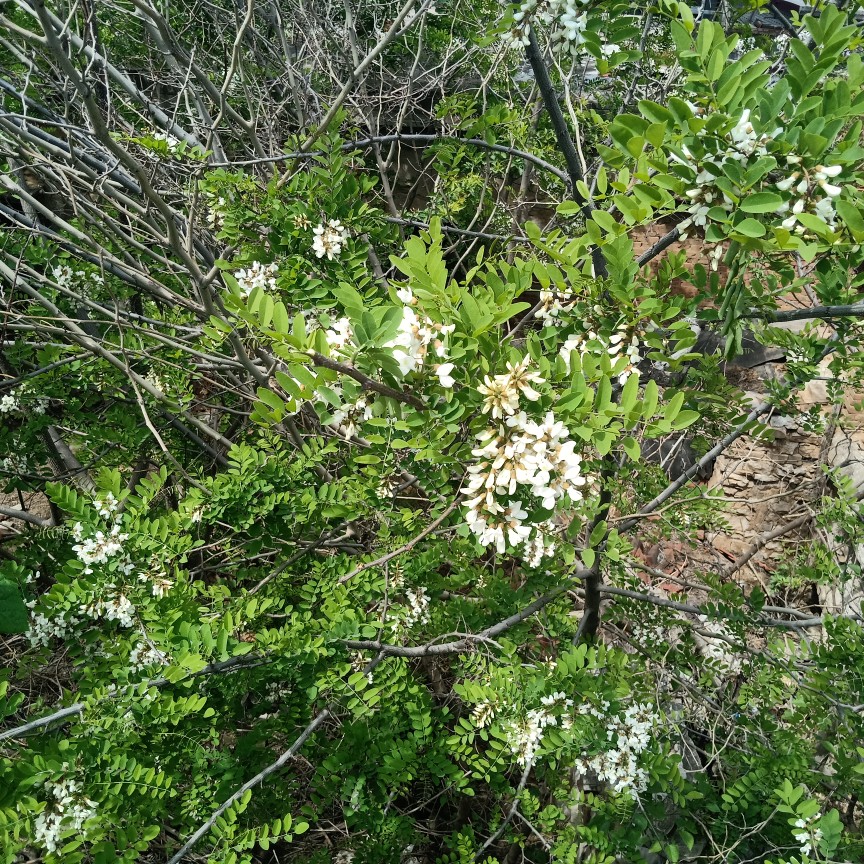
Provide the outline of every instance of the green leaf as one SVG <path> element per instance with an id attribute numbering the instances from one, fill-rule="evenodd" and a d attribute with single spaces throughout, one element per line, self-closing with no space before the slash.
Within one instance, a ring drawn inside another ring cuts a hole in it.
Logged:
<path id="1" fill-rule="evenodd" d="M 741 201 L 739 208 L 743 211 L 749 213 L 764 213 L 773 212 L 783 203 L 783 199 L 779 195 L 769 192 L 759 192 L 748 196 Z M 735 230 L 741 230 L 737 225 Z"/>
<path id="2" fill-rule="evenodd" d="M 642 416 L 645 420 L 649 419 L 655 414 L 659 400 L 659 391 L 657 383 L 651 379 L 645 386 L 643 398 Z"/>
<path id="3" fill-rule="evenodd" d="M 700 416 L 698 412 L 690 410 L 685 410 L 680 412 L 672 423 L 672 428 L 677 431 L 685 428 L 698 420 Z"/>
<path id="4" fill-rule="evenodd" d="M 608 178 L 605 166 L 601 166 L 597 173 L 597 189 L 600 195 L 605 195 L 608 188 Z"/>
<path id="5" fill-rule="evenodd" d="M 273 311 L 273 329 L 279 333 L 284 334 L 288 333 L 290 325 L 290 318 L 285 304 L 281 301 L 277 301 L 274 306 Z"/>
<path id="6" fill-rule="evenodd" d="M 347 283 L 342 282 L 338 286 L 330 289 L 331 293 L 339 300 L 349 317 L 360 317 L 365 307 L 364 299 L 354 287 Z"/>
<path id="7" fill-rule="evenodd" d="M 276 413 L 281 415 L 284 411 L 285 407 L 284 401 L 271 391 L 260 386 L 257 391 L 258 399 L 270 408 Z"/>
<path id="8" fill-rule="evenodd" d="M 713 44 L 713 22 L 706 20 L 701 21 L 697 33 L 696 48 L 697 52 L 703 63 L 707 61 Z"/>
<path id="9" fill-rule="evenodd" d="M 638 398 L 639 380 L 639 376 L 630 374 L 621 392 L 619 399 L 619 405 L 623 413 L 628 413 L 633 409 L 637 402 Z"/>
<path id="10" fill-rule="evenodd" d="M 592 214 L 591 219 L 604 231 L 608 233 L 617 233 L 618 224 L 612 216 L 612 215 L 605 211 L 599 210 L 595 210 Z"/>
<path id="11" fill-rule="evenodd" d="M 710 82 L 717 81 L 724 70 L 726 59 L 725 53 L 719 45 L 712 52 L 706 65 L 706 74 Z"/>
<path id="12" fill-rule="evenodd" d="M 268 329 L 272 320 L 275 306 L 273 298 L 263 291 L 258 310 L 259 319 L 262 329 Z"/>
<path id="13" fill-rule="evenodd" d="M 662 145 L 665 138 L 666 128 L 665 124 L 661 123 L 654 123 L 645 131 L 645 136 L 649 142 L 656 148 L 660 148 Z"/>
<path id="14" fill-rule="evenodd" d="M 298 382 L 291 376 L 280 370 L 275 370 L 274 375 L 277 382 L 287 394 L 295 399 L 303 399 L 303 393 Z M 340 404 L 338 397 L 333 396 L 338 400 L 333 405 Z M 266 401 L 262 396 L 262 401 Z M 327 392 L 332 393 L 332 391 Z"/>
<path id="15" fill-rule="evenodd" d="M 825 221 L 813 214 L 807 213 L 802 213 L 797 215 L 798 221 L 807 228 L 818 235 L 825 235 L 830 234 L 832 230 Z"/>
<path id="16" fill-rule="evenodd" d="M 648 100 L 639 100 L 638 107 L 643 116 L 655 124 L 659 123 L 670 127 L 674 125 L 674 115 L 665 107 L 655 102 Z M 689 44 L 689 35 L 687 39 Z"/>
<path id="17" fill-rule="evenodd" d="M 685 397 L 684 391 L 679 391 L 673 396 L 667 404 L 663 413 L 664 419 L 671 422 L 675 420 L 681 410 Z"/>
<path id="18" fill-rule="evenodd" d="M 0 581 L 0 633 L 7 634 L 25 633 L 29 628 L 29 618 L 28 611 L 17 585 L 4 579 Z"/>
<path id="19" fill-rule="evenodd" d="M 608 454 L 615 440 L 615 436 L 611 433 L 607 431 L 601 431 L 599 432 L 595 432 L 592 436 L 592 442 L 600 455 L 604 456 Z"/>
<path id="20" fill-rule="evenodd" d="M 864 219 L 860 210 L 848 201 L 844 200 L 835 200 L 834 205 L 837 212 L 843 221 L 853 233 L 864 235 Z"/>
<path id="21" fill-rule="evenodd" d="M 354 462 L 358 464 L 373 465 L 382 463 L 382 459 L 378 456 L 370 454 L 365 454 L 354 457 Z"/>
<path id="22" fill-rule="evenodd" d="M 605 520 L 600 520 L 594 527 L 590 536 L 589 543 L 590 547 L 595 547 L 603 540 L 606 535 L 608 528 L 607 524 Z"/>
<path id="23" fill-rule="evenodd" d="M 679 829 L 679 833 L 688 851 L 692 851 L 695 843 L 695 838 L 693 834 L 685 829 Z"/>
<path id="24" fill-rule="evenodd" d="M 641 449 L 639 443 L 630 436 L 622 441 L 622 447 L 629 458 L 634 462 L 638 462 L 641 456 Z"/>
<path id="25" fill-rule="evenodd" d="M 739 223 L 733 226 L 733 230 L 748 237 L 758 238 L 763 236 L 766 232 L 765 226 L 757 220 L 750 218 L 746 218 Z"/>

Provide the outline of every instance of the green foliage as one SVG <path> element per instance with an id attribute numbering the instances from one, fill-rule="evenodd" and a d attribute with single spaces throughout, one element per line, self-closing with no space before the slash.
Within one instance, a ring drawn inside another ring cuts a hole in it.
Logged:
<path id="1" fill-rule="evenodd" d="M 0 572 L 0 633 L 6 634 L 23 633 L 29 629 L 29 616 L 17 581 L 7 578 L 10 575 L 14 576 L 22 571 L 13 564 L 7 564 Z"/>

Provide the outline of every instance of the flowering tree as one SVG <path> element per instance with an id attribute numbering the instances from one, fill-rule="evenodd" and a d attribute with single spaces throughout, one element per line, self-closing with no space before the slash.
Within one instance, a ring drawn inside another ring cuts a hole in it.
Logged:
<path id="1" fill-rule="evenodd" d="M 482 0 L 166 5 L 143 0 L 14 1 L 0 5 L 2 188 L 0 399 L 4 531 L 0 548 L 0 628 L 8 661 L 0 679 L 0 857 L 4 861 L 427 862 L 860 861 L 864 691 L 861 608 L 817 609 L 735 578 L 765 542 L 816 525 L 802 582 L 841 585 L 860 579 L 861 493 L 842 472 L 829 470 L 812 510 L 765 535 L 733 561 L 675 575 L 641 552 L 649 543 L 703 544 L 731 506 L 696 480 L 742 436 L 766 436 L 773 413 L 800 413 L 795 394 L 820 377 L 838 406 L 861 385 L 864 64 L 853 12 L 839 4 L 785 24 L 784 38 L 754 37 L 733 6 L 721 25 L 672 0 L 638 11 L 619 1 L 533 0 L 503 9 Z M 783 348 L 788 362 L 755 406 L 724 377 L 722 360 L 755 343 Z M 689 235 L 705 247 L 707 267 L 665 250 Z M 663 238 L 637 256 L 636 232 L 661 223 Z M 673 471 L 658 457 L 686 444 L 691 459 Z M 682 277 L 698 288 L 695 299 L 672 289 Z M 801 422 L 833 423 L 815 411 Z"/>

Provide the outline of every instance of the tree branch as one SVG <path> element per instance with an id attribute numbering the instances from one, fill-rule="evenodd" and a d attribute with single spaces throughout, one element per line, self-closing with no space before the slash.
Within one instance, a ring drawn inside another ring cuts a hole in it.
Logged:
<path id="1" fill-rule="evenodd" d="M 555 134 L 558 147 L 565 159 L 572 194 L 575 201 L 579 203 L 584 219 L 589 219 L 593 210 L 593 204 L 580 194 L 577 183 L 584 181 L 578 154 L 568 128 L 538 43 L 533 26 L 529 30 L 529 43 L 526 47 L 526 56 L 532 68 L 544 106 L 550 118 Z M 602 277 L 607 275 L 606 263 L 601 248 L 594 246 L 591 253 L 595 276 Z"/>
<path id="2" fill-rule="evenodd" d="M 365 390 L 369 390 L 412 406 L 422 411 L 426 411 L 426 405 L 418 398 L 403 391 L 397 390 L 379 382 L 366 375 L 350 365 L 334 360 L 310 349 L 307 353 L 315 365 L 344 374 L 359 382 Z"/>
<path id="3" fill-rule="evenodd" d="M 440 515 L 417 535 L 401 547 L 370 562 L 361 565 L 339 579 L 339 584 L 344 584 L 357 575 L 367 570 L 378 567 L 411 550 L 419 542 L 430 534 L 450 516 L 457 509 L 462 499 L 457 497 Z"/>

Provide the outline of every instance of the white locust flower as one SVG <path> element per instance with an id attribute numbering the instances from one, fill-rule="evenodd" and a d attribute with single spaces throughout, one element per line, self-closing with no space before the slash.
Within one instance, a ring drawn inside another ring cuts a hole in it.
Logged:
<path id="1" fill-rule="evenodd" d="M 275 278 L 278 272 L 276 264 L 263 265 L 257 261 L 253 261 L 249 268 L 239 270 L 235 275 L 242 297 L 248 297 L 256 287 L 265 290 L 275 290 L 277 286 Z"/>
<path id="2" fill-rule="evenodd" d="M 519 391 L 507 375 L 500 375 L 493 378 L 487 375 L 484 379 L 484 383 L 478 386 L 477 390 L 485 397 L 482 409 L 484 413 L 491 413 L 493 419 L 501 419 L 505 415 L 513 414 L 518 408 Z"/>
<path id="3" fill-rule="evenodd" d="M 516 387 L 525 397 L 531 401 L 536 401 L 540 398 L 540 394 L 530 386 L 532 383 L 541 385 L 545 382 L 538 373 L 529 371 L 528 367 L 531 361 L 531 357 L 527 356 L 517 364 L 507 363 L 508 377 L 511 385 Z"/>
<path id="4" fill-rule="evenodd" d="M 794 171 L 791 175 L 775 184 L 776 188 L 781 191 L 789 191 L 798 179 L 799 173 Z"/>
<path id="5" fill-rule="evenodd" d="M 11 413 L 17 410 L 20 404 L 13 392 L 2 396 L 0 396 L 0 413 Z"/>
<path id="6" fill-rule="evenodd" d="M 410 286 L 403 288 L 396 289 L 396 295 L 401 302 L 406 305 L 415 305 L 417 301 Z"/>
<path id="7" fill-rule="evenodd" d="M 353 340 L 353 332 L 349 318 L 343 317 L 335 322 L 330 329 L 326 331 L 325 336 L 327 342 L 330 348 L 338 350 L 346 347 Z"/>
<path id="8" fill-rule="evenodd" d="M 839 165 L 827 166 L 820 166 L 822 165 L 816 167 L 816 172 L 815 176 L 817 181 L 837 177 L 841 172 L 842 174 L 843 167 Z"/>
<path id="9" fill-rule="evenodd" d="M 439 364 L 435 367 L 435 371 L 439 378 L 440 385 L 447 389 L 451 389 L 455 384 L 455 380 L 452 376 L 452 372 L 455 367 L 453 363 L 446 363 Z"/>
<path id="10" fill-rule="evenodd" d="M 326 256 L 329 261 L 339 255 L 349 236 L 347 230 L 339 220 L 330 220 L 326 226 L 322 224 L 313 229 L 314 236 L 312 246 L 313 251 L 319 259 Z"/>

